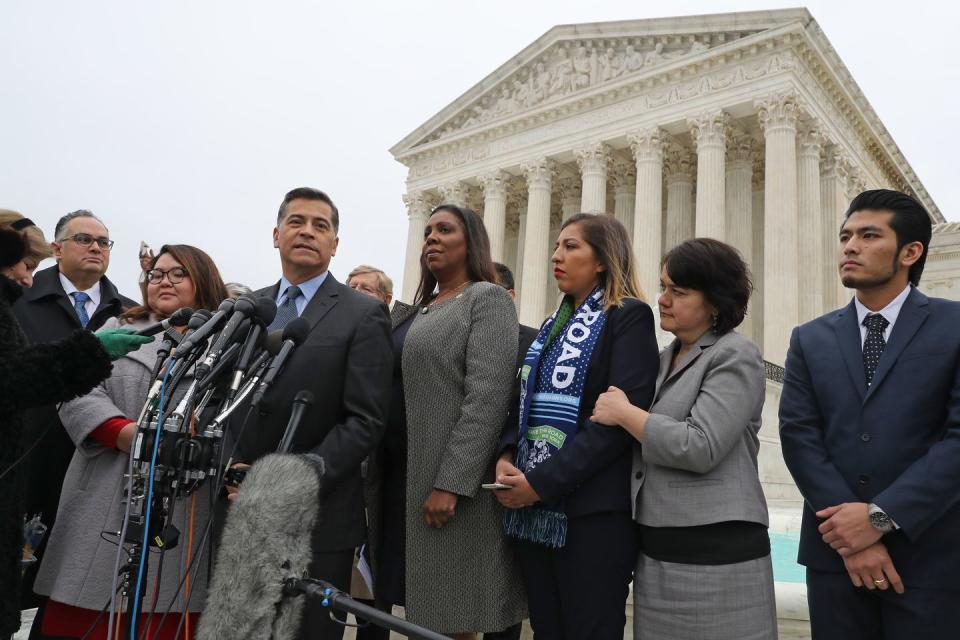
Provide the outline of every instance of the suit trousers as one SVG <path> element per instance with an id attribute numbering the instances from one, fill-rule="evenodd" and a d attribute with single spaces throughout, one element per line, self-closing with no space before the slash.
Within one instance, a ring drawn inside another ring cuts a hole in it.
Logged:
<path id="1" fill-rule="evenodd" d="M 807 569 L 808 602 L 813 640 L 939 640 L 957 636 L 960 619 L 960 591 L 916 588 L 906 584 L 904 594 L 896 594 L 891 587 L 884 591 L 855 587 L 846 573 L 823 572 Z"/>
<path id="2" fill-rule="evenodd" d="M 606 512 L 576 517 L 569 520 L 565 547 L 556 550 L 533 542 L 519 542 L 517 555 L 528 599 L 530 620 L 536 638 L 547 640 L 622 640 L 626 621 L 625 607 L 637 551 L 636 526 L 628 512 Z"/>
<path id="3" fill-rule="evenodd" d="M 334 613 L 330 607 L 323 606 L 320 598 L 313 597 L 306 600 L 298 640 L 339 640 L 343 637 L 344 626 L 331 618 L 331 614 L 336 616 L 341 622 L 345 620 L 347 614 L 340 612 Z M 309 575 L 314 578 L 323 579 L 343 591 L 349 593 L 354 557 L 354 548 L 340 551 L 315 552 L 309 568 Z"/>

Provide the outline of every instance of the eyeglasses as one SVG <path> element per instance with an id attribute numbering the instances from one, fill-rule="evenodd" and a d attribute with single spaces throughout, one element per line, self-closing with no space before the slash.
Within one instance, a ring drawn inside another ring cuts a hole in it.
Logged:
<path id="1" fill-rule="evenodd" d="M 184 279 L 189 277 L 189 271 L 183 267 L 175 267 L 168 270 L 154 269 L 149 270 L 146 274 L 148 282 L 152 284 L 161 284 L 165 275 L 171 284 L 181 283 Z"/>
<path id="2" fill-rule="evenodd" d="M 92 235 L 82 233 L 72 236 L 63 238 L 60 242 L 71 240 L 83 247 L 90 247 L 95 241 L 102 250 L 111 250 L 115 242 L 105 237 L 93 237 Z"/>

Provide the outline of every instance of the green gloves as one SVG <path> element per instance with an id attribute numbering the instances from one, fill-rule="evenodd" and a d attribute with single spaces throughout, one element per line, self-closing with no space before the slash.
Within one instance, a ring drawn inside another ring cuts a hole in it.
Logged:
<path id="1" fill-rule="evenodd" d="M 133 329 L 128 327 L 104 330 L 95 333 L 94 335 L 101 343 L 104 349 L 108 354 L 111 360 L 115 360 L 128 353 L 139 349 L 141 345 L 149 343 L 154 341 L 154 336 L 142 336 L 136 335 Z"/>

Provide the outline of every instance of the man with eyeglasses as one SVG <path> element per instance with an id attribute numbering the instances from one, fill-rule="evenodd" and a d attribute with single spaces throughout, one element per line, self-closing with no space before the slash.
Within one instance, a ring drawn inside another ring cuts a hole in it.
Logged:
<path id="1" fill-rule="evenodd" d="M 78 329 L 98 330 L 109 318 L 115 317 L 137 303 L 119 293 L 116 287 L 106 276 L 113 242 L 105 225 L 89 210 L 78 210 L 63 216 L 57 223 L 52 246 L 57 264 L 34 274 L 34 287 L 28 288 L 13 309 L 31 343 L 48 343 L 63 339 Z M 34 447 L 24 462 L 25 502 L 28 515 L 40 514 L 42 522 L 53 528 L 63 479 L 75 448 L 59 420 L 54 406 L 30 411 L 25 417 L 23 448 Z M 22 592 L 22 607 L 28 608 L 40 605 L 42 599 L 32 593 L 32 587 L 38 561 L 25 576 Z M 42 557 L 44 546 L 40 545 L 35 555 Z"/>

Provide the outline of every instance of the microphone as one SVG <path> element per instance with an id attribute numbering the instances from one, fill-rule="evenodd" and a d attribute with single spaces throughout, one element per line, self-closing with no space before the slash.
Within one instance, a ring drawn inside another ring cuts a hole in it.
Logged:
<path id="1" fill-rule="evenodd" d="M 241 296 L 235 299 L 231 316 L 222 330 L 213 341 L 204 361 L 197 366 L 195 375 L 199 378 L 205 377 L 210 369 L 214 365 L 241 325 L 257 308 L 254 302 L 247 296 Z"/>
<path id="2" fill-rule="evenodd" d="M 264 346 L 264 331 L 273 321 L 277 312 L 277 308 L 273 301 L 266 298 L 256 298 L 257 307 L 253 325 L 247 335 L 236 364 L 231 384 L 228 393 L 228 399 L 232 400 L 239 389 L 243 378 L 249 368 L 250 362 L 255 352 Z"/>
<path id="3" fill-rule="evenodd" d="M 215 313 L 200 327 L 186 337 L 181 343 L 178 349 L 179 354 L 186 354 L 192 351 L 200 344 L 211 334 L 218 329 L 220 325 L 231 312 L 237 300 L 228 298 L 222 302 Z"/>
<path id="4" fill-rule="evenodd" d="M 323 468 L 305 456 L 288 454 L 269 454 L 253 464 L 246 476 L 236 500 L 229 508 L 197 633 L 197 640 L 219 640 L 223 638 L 293 640 L 298 636 L 304 598 L 284 598 L 285 580 L 306 576 L 312 557 L 311 536 L 319 515 Z"/>
<path id="5" fill-rule="evenodd" d="M 152 336 L 167 330 L 172 326 L 181 327 L 187 325 L 194 312 L 191 308 L 185 307 L 179 309 L 163 321 L 152 324 L 135 332 L 136 335 L 145 336 Z"/>
<path id="6" fill-rule="evenodd" d="M 287 426 L 277 449 L 277 453 L 288 453 L 292 447 L 293 441 L 300 424 L 307 411 L 314 401 L 314 394 L 308 390 L 302 390 L 296 394 L 293 403 L 293 408 Z"/>
<path id="7" fill-rule="evenodd" d="M 252 406 L 257 406 L 280 372 L 293 350 L 305 341 L 308 335 L 310 327 L 306 320 L 302 318 L 295 318 L 285 328 L 283 334 L 283 341 L 279 353 L 273 359 L 252 399 Z M 270 341 L 268 336 L 268 349 Z"/>

